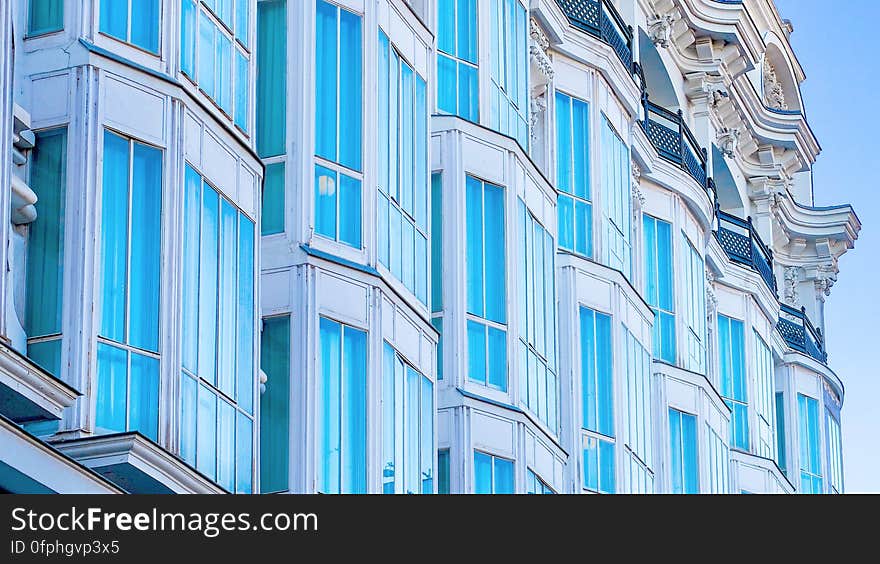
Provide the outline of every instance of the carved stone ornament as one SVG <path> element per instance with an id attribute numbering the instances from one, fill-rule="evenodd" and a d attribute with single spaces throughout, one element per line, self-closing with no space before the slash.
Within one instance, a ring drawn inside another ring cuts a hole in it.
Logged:
<path id="1" fill-rule="evenodd" d="M 632 182 L 631 183 L 632 209 L 634 225 L 638 223 L 640 214 L 646 201 L 644 194 L 640 189 L 641 168 L 632 160 L 631 165 Z"/>
<path id="2" fill-rule="evenodd" d="M 705 270 L 706 282 L 706 313 L 707 319 L 711 320 L 717 311 L 718 299 L 715 290 L 715 275 L 708 269 Z"/>
<path id="3" fill-rule="evenodd" d="M 656 14 L 647 20 L 649 37 L 655 46 L 659 48 L 667 48 L 670 44 L 672 28 L 675 20 L 671 14 L 664 14 L 662 15 Z"/>
<path id="4" fill-rule="evenodd" d="M 764 100 L 768 107 L 780 110 L 786 110 L 788 109 L 783 88 L 778 78 L 775 70 L 765 54 L 763 65 L 763 76 Z"/>
<path id="5" fill-rule="evenodd" d="M 738 144 L 740 133 L 738 129 L 731 129 L 724 127 L 717 133 L 716 142 L 717 147 L 725 157 L 732 158 L 736 151 Z"/>
<path id="6" fill-rule="evenodd" d="M 797 267 L 786 267 L 784 271 L 784 278 L 783 299 L 784 303 L 796 309 L 800 308 L 800 301 L 798 293 L 799 271 L 801 270 Z"/>
<path id="7" fill-rule="evenodd" d="M 837 280 L 838 270 L 833 264 L 825 264 L 817 267 L 816 279 L 814 280 L 814 284 L 818 298 L 823 301 L 825 297 L 830 295 L 831 289 Z"/>
<path id="8" fill-rule="evenodd" d="M 548 82 L 553 80 L 554 72 L 548 53 L 550 44 L 549 40 L 535 19 L 530 19 L 530 43 L 529 50 L 531 59 L 536 67 Z"/>
<path id="9" fill-rule="evenodd" d="M 532 90 L 530 101 L 530 139 L 533 144 L 537 141 L 538 131 L 538 126 L 546 111 L 547 107 L 547 89 L 545 85 Z"/>

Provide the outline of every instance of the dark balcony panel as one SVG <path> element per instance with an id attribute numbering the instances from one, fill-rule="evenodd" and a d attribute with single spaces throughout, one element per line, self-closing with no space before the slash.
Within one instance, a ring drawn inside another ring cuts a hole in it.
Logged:
<path id="1" fill-rule="evenodd" d="M 661 106 L 649 102 L 645 94 L 643 100 L 645 117 L 642 126 L 648 138 L 661 157 L 680 166 L 684 170 L 709 192 L 709 179 L 707 171 L 707 160 L 706 153 L 699 145 L 683 119 L 681 112 L 675 113 Z"/>
<path id="2" fill-rule="evenodd" d="M 825 348 L 824 339 L 820 331 L 814 327 L 807 316 L 804 308 L 797 310 L 787 305 L 782 304 L 777 328 L 790 348 L 807 355 L 824 364 L 827 363 L 827 352 Z"/>
<path id="3" fill-rule="evenodd" d="M 631 27 L 626 25 L 612 3 L 607 0 L 557 0 L 557 3 L 568 18 L 571 25 L 600 39 L 611 46 L 628 71 L 633 68 L 632 49 L 633 33 Z"/>
<path id="4" fill-rule="evenodd" d="M 777 285 L 773 269 L 773 260 L 772 253 L 763 242 L 754 228 L 750 218 L 745 220 L 716 209 L 716 214 L 718 225 L 715 234 L 718 241 L 730 260 L 750 268 L 759 273 L 766 284 L 775 296 L 777 295 Z"/>

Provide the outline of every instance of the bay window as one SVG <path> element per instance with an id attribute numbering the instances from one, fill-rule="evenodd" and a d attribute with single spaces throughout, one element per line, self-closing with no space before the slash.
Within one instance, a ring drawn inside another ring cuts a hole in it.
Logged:
<path id="1" fill-rule="evenodd" d="M 799 493 L 806 494 L 819 494 L 824 493 L 820 454 L 819 417 L 819 402 L 815 399 L 798 393 L 797 399 L 798 405 L 799 439 L 800 447 L 800 484 Z"/>
<path id="2" fill-rule="evenodd" d="M 478 63 L 477 0 L 438 0 L 437 5 L 438 22 L 437 27 L 437 86 L 437 106 L 440 111 L 458 116 L 473 122 L 479 122 Z"/>
<path id="3" fill-rule="evenodd" d="M 466 182 L 466 231 L 468 378 L 471 381 L 507 392 L 507 363 L 505 240 L 505 220 L 504 189 L 468 176 Z"/>
<path id="4" fill-rule="evenodd" d="M 315 135 L 315 230 L 317 234 L 359 249 L 362 244 L 361 222 L 362 144 L 362 20 L 360 16 L 322 0 L 317 0 L 316 42 Z"/>
<path id="5" fill-rule="evenodd" d="M 100 258 L 99 289 L 97 293 L 100 315 L 98 331 L 96 411 L 95 425 L 98 432 L 138 431 L 156 441 L 158 437 L 159 415 L 159 330 L 163 154 L 161 150 L 105 130 L 103 141 L 103 178 L 101 191 Z"/>
<path id="6" fill-rule="evenodd" d="M 603 206 L 604 214 L 604 233 L 605 237 L 603 259 L 605 265 L 621 271 L 627 278 L 631 278 L 631 224 L 632 220 L 631 205 L 631 166 L 628 146 L 615 131 L 608 119 L 603 116 L 600 143 Z"/>
<path id="7" fill-rule="evenodd" d="M 318 385 L 316 396 L 318 400 L 317 413 L 317 490 L 322 493 L 366 493 L 366 464 L 367 417 L 366 390 L 367 368 L 367 333 L 321 316 L 319 326 Z"/>
<path id="8" fill-rule="evenodd" d="M 670 456 L 671 464 L 670 469 L 671 493 L 678 494 L 699 494 L 698 477 L 697 448 L 697 424 L 695 416 L 669 407 L 668 415 L 670 442 Z"/>
<path id="9" fill-rule="evenodd" d="M 676 364 L 676 336 L 673 271 L 672 227 L 669 223 L 645 214 L 643 220 L 645 271 L 645 299 L 655 313 L 653 336 L 654 358 L 659 359 L 672 364 Z"/>
<path id="10" fill-rule="evenodd" d="M 427 194 L 428 186 L 427 167 L 427 125 L 426 82 L 395 50 L 384 33 L 379 32 L 379 172 L 378 217 L 379 261 L 423 303 L 427 304 L 428 241 Z"/>
<path id="11" fill-rule="evenodd" d="M 62 377 L 61 370 L 64 240 L 67 185 L 67 127 L 37 132 L 35 144 L 30 156 L 30 186 L 38 197 L 39 207 L 37 218 L 29 225 L 27 248 L 27 297 L 24 329 L 27 334 L 27 356 L 55 376 Z"/>
<path id="12" fill-rule="evenodd" d="M 731 447 L 748 452 L 750 447 L 748 410 L 747 383 L 745 371 L 744 329 L 743 322 L 723 315 L 718 315 L 718 341 L 720 392 L 725 402 L 731 410 Z"/>
<path id="13" fill-rule="evenodd" d="M 481 452 L 474 450 L 474 482 L 475 486 L 474 493 L 479 494 L 515 494 L 514 461 Z"/>
<path id="14" fill-rule="evenodd" d="M 520 270 L 522 278 L 519 287 L 519 299 L 521 310 L 519 325 L 521 368 L 520 401 L 548 427 L 554 435 L 558 433 L 558 382 L 556 372 L 555 268 L 555 247 L 552 237 L 529 212 L 521 199 L 519 203 L 520 249 Z"/>
<path id="15" fill-rule="evenodd" d="M 590 181 L 590 151 L 589 104 L 558 91 L 555 96 L 556 122 L 557 187 L 560 192 L 557 202 L 559 243 L 560 247 L 587 257 L 592 257 L 593 253 L 591 186 Z"/>
<path id="16" fill-rule="evenodd" d="M 100 6 L 100 14 L 99 27 L 101 32 L 108 35 L 141 48 L 151 53 L 158 54 L 159 50 L 160 12 L 160 0 L 102 0 Z"/>
<path id="17" fill-rule="evenodd" d="M 491 62 L 490 85 L 491 127 L 501 133 L 516 139 L 524 150 L 528 150 L 528 73 L 527 18 L 526 7 L 518 0 L 491 0 L 490 7 L 491 48 L 490 53 Z"/>
<path id="18" fill-rule="evenodd" d="M 429 494 L 434 493 L 434 416 L 433 382 L 410 366 L 386 341 L 383 352 L 382 405 L 382 473 L 383 493 L 418 493 Z"/>
<path id="19" fill-rule="evenodd" d="M 182 343 L 180 456 L 229 491 L 251 493 L 253 480 L 254 404 L 256 380 L 254 344 L 256 315 L 254 292 L 255 264 L 255 223 L 224 197 L 191 166 L 187 164 L 185 174 L 183 258 Z"/>

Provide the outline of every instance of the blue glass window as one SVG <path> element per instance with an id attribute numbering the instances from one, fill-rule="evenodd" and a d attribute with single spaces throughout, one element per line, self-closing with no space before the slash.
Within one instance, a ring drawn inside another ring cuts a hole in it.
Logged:
<path id="1" fill-rule="evenodd" d="M 521 281 L 518 287 L 521 312 L 519 319 L 520 355 L 524 360 L 520 370 L 520 401 L 548 427 L 554 434 L 558 433 L 558 390 L 556 366 L 555 276 L 554 272 L 555 245 L 551 236 L 526 208 L 523 200 L 518 200 L 519 229 L 521 245 L 519 255 Z M 534 373 L 535 379 L 527 377 Z M 530 386 L 532 380 L 536 385 Z"/>
<path id="2" fill-rule="evenodd" d="M 262 0 L 257 3 L 257 48 L 259 55 L 256 61 L 257 66 L 256 79 L 256 145 L 258 154 L 263 158 L 285 154 L 287 116 L 286 115 L 287 47 L 287 19 L 286 0 Z"/>
<path id="3" fill-rule="evenodd" d="M 555 494 L 552 488 L 545 483 L 535 472 L 528 468 L 527 475 L 527 494 L 544 495 Z"/>
<path id="4" fill-rule="evenodd" d="M 651 356 L 638 340 L 627 328 L 623 327 L 623 339 L 627 402 L 626 426 L 627 466 L 624 470 L 629 493 L 653 493 L 653 450 L 652 383 Z"/>
<path id="5" fill-rule="evenodd" d="M 758 417 L 757 448 L 757 455 L 767 458 L 777 460 L 775 433 L 776 416 L 775 411 L 775 386 L 774 363 L 771 351 L 769 347 L 760 336 L 757 331 L 753 331 L 755 342 L 755 389 L 756 393 L 755 406 Z"/>
<path id="6" fill-rule="evenodd" d="M 318 234 L 346 244 L 356 248 L 360 248 L 362 235 L 361 222 L 361 181 L 357 179 L 329 168 L 317 165 L 315 172 L 315 227 Z"/>
<path id="7" fill-rule="evenodd" d="M 491 49 L 490 95 L 491 123 L 492 128 L 517 140 L 523 149 L 528 149 L 528 53 L 526 8 L 517 0 L 491 0 L 490 7 Z"/>
<path id="8" fill-rule="evenodd" d="M 675 494 L 694 494 L 699 493 L 698 480 L 696 416 L 670 408 L 668 414 L 670 441 L 670 455 L 671 465 L 670 470 L 671 492 Z"/>
<path id="9" fill-rule="evenodd" d="M 815 399 L 798 393 L 797 399 L 798 403 L 798 412 L 800 455 L 800 484 L 799 493 L 806 494 L 823 494 L 824 490 L 820 456 L 819 415 L 819 402 Z"/>
<path id="10" fill-rule="evenodd" d="M 254 292 L 256 232 L 254 222 L 238 210 L 188 164 L 185 170 L 183 260 L 181 411 L 180 450 L 184 459 L 229 491 L 248 493 L 252 492 L 254 429 L 253 419 L 256 378 L 255 355 L 255 336 L 256 313 Z"/>
<path id="11" fill-rule="evenodd" d="M 672 364 L 676 363 L 675 314 L 673 269 L 672 224 L 645 214 L 643 220 L 645 271 L 645 298 L 655 314 L 653 334 L 654 357 Z"/>
<path id="12" fill-rule="evenodd" d="M 450 494 L 450 454 L 449 449 L 442 449 L 438 451 L 437 472 L 437 479 L 438 483 L 437 490 L 438 494 Z"/>
<path id="13" fill-rule="evenodd" d="M 729 448 L 726 443 L 712 427 L 707 422 L 706 426 L 708 442 L 707 452 L 709 476 L 709 493 L 714 494 L 725 494 L 729 493 L 729 479 L 730 467 Z"/>
<path id="14" fill-rule="evenodd" d="M 705 374 L 706 368 L 706 326 L 705 283 L 706 277 L 703 259 L 687 238 L 682 232 L 683 246 L 683 274 L 685 290 L 685 306 L 684 317 L 686 329 L 685 336 L 685 348 L 683 360 L 683 368 L 701 374 Z"/>
<path id="15" fill-rule="evenodd" d="M 427 211 L 428 188 L 427 165 L 427 128 L 426 83 L 390 44 L 387 36 L 380 30 L 379 35 L 379 191 L 378 195 L 379 217 L 379 261 L 423 303 L 427 304 L 428 274 L 427 254 L 429 237 Z"/>
<path id="16" fill-rule="evenodd" d="M 322 317 L 320 321 L 318 375 L 317 489 L 322 493 L 366 493 L 366 455 L 367 425 L 366 398 L 367 361 L 367 333 Z"/>
<path id="17" fill-rule="evenodd" d="M 474 450 L 474 494 L 513 494 L 515 490 L 514 479 L 514 462 L 509 460 L 480 452 Z"/>
<path id="18" fill-rule="evenodd" d="M 621 271 L 627 278 L 631 278 L 631 224 L 632 220 L 631 205 L 631 166 L 628 146 L 615 131 L 608 119 L 603 116 L 600 141 L 600 164 L 604 219 L 604 246 L 603 261 L 607 266 Z"/>
<path id="19" fill-rule="evenodd" d="M 115 0 L 102 0 L 100 8 L 100 31 L 106 34 L 139 47 L 151 53 L 159 53 L 159 24 L 160 0 L 132 0 L 128 2 Z"/>
<path id="20" fill-rule="evenodd" d="M 260 396 L 260 493 L 280 492 L 289 490 L 289 456 L 290 440 L 289 436 L 290 410 L 290 316 L 264 318 L 261 342 L 261 368 L 267 375 L 265 390 Z"/>
<path id="21" fill-rule="evenodd" d="M 788 475 L 787 461 L 786 438 L 785 398 L 783 392 L 775 392 L 776 414 L 776 421 L 777 425 L 776 429 L 777 449 L 777 461 L 780 468 L 784 474 Z"/>
<path id="22" fill-rule="evenodd" d="M 592 436 L 584 435 L 582 439 L 583 463 L 583 488 L 587 490 L 607 494 L 612 494 L 616 493 L 615 443 Z"/>
<path id="23" fill-rule="evenodd" d="M 494 387 L 503 391 L 507 390 L 506 320 L 505 223 L 504 189 L 467 176 L 466 187 L 466 219 L 467 309 L 469 316 L 467 324 L 468 346 L 468 377 L 471 381 Z"/>
<path id="24" fill-rule="evenodd" d="M 28 7 L 28 36 L 32 37 L 62 30 L 64 26 L 64 0 L 29 0 Z"/>
<path id="25" fill-rule="evenodd" d="M 843 493 L 843 463 L 841 431 L 839 422 L 830 412 L 826 412 L 827 453 L 829 461 L 830 475 L 829 485 L 835 493 Z"/>
<path id="26" fill-rule="evenodd" d="M 283 233 L 285 229 L 285 162 L 277 162 L 265 165 L 261 214 L 261 236 Z"/>
<path id="27" fill-rule="evenodd" d="M 61 128 L 37 132 L 35 146 L 31 153 L 30 185 L 38 198 L 38 216 L 29 226 L 27 268 L 28 294 L 40 298 L 26 300 L 25 329 L 28 336 L 27 356 L 57 377 L 61 377 L 61 351 L 64 243 L 67 153 L 67 128 Z"/>
<path id="28" fill-rule="evenodd" d="M 736 320 L 723 315 L 718 315 L 718 337 L 720 392 L 726 403 L 732 412 L 731 427 L 731 447 L 748 452 L 750 447 L 749 432 L 747 386 L 745 371 L 744 329 L 742 321 Z"/>
<path id="29" fill-rule="evenodd" d="M 608 437 L 614 437 L 613 354 L 613 349 L 611 329 L 611 317 L 582 306 L 579 313 L 580 323 L 582 403 L 583 416 L 582 427 L 587 430 L 602 434 Z"/>
<path id="30" fill-rule="evenodd" d="M 589 104 L 585 102 L 557 91 L 555 98 L 556 115 L 557 185 L 560 192 L 557 204 L 559 219 L 559 247 L 589 257 L 593 256 L 592 211 L 590 181 L 590 152 Z"/>
<path id="31" fill-rule="evenodd" d="M 437 100 L 438 109 L 442 112 L 453 114 L 474 122 L 479 122 L 478 67 L 477 0 L 437 0 L 438 25 L 437 82 L 438 87 Z"/>
<path id="32" fill-rule="evenodd" d="M 434 441 L 433 382 L 413 368 L 386 341 L 383 352 L 382 407 L 382 421 L 383 493 L 434 493 Z"/>

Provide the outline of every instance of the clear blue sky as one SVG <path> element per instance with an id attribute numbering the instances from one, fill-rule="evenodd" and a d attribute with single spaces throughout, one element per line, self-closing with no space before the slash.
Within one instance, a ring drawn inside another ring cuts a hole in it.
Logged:
<path id="1" fill-rule="evenodd" d="M 791 20 L 794 26 L 791 42 L 808 78 L 801 86 L 808 119 L 823 149 L 814 168 L 814 189 L 817 205 L 852 203 L 864 227 L 854 249 L 841 259 L 839 277 L 826 304 L 826 330 L 830 364 L 843 381 L 846 389 L 843 413 L 845 487 L 848 492 L 880 492 L 880 371 L 877 366 L 880 355 L 880 250 L 877 233 L 880 226 L 880 183 L 877 179 L 879 146 L 875 139 L 880 129 L 880 71 L 876 50 L 878 31 L 875 23 L 880 20 L 880 3 L 870 0 L 775 0 L 781 16 Z"/>

